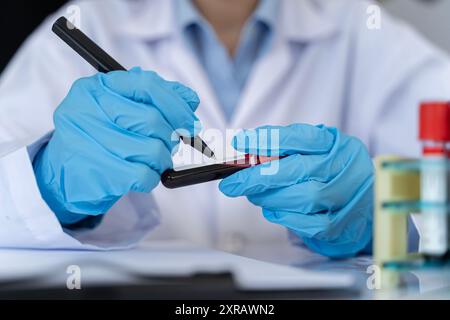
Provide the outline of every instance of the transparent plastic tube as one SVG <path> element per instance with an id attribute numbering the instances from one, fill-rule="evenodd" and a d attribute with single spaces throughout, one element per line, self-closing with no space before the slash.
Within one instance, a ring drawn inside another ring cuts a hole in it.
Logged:
<path id="1" fill-rule="evenodd" d="M 450 140 L 450 102 L 426 102 L 421 105 L 420 112 L 419 135 L 423 145 L 423 159 L 421 169 L 421 202 L 427 204 L 448 204 L 450 191 L 448 164 L 450 152 L 449 144 Z M 421 246 L 421 250 L 427 258 L 445 258 L 449 255 L 450 241 L 450 227 L 448 207 L 444 205 L 438 206 L 427 206 L 422 209 L 421 219 L 422 223 Z"/>
<path id="2" fill-rule="evenodd" d="M 446 203 L 448 200 L 449 190 L 448 159 L 449 151 L 446 144 L 442 142 L 424 141 L 424 148 L 423 164 L 421 170 L 421 201 L 425 203 Z M 422 220 L 423 224 L 421 248 L 422 252 L 428 257 L 437 258 L 445 256 L 449 250 L 449 218 L 447 208 L 443 207 L 434 207 L 422 209 Z"/>

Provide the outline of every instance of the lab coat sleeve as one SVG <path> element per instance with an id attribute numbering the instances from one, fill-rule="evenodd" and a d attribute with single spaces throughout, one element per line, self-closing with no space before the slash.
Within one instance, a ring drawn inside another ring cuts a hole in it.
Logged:
<path id="1" fill-rule="evenodd" d="M 350 78 L 353 88 L 349 98 L 347 122 L 346 130 L 351 134 L 359 137 L 365 142 L 373 156 L 385 154 L 392 154 L 410 157 L 419 157 L 421 153 L 420 142 L 418 138 L 419 108 L 422 101 L 450 101 L 450 61 L 449 56 L 434 46 L 409 26 L 392 17 L 386 12 L 382 11 L 380 29 L 369 28 L 367 24 L 369 16 L 367 9 L 375 3 L 361 0 L 351 12 L 353 16 L 351 43 L 354 65 L 351 69 Z M 413 219 L 420 235 L 421 224 L 419 219 Z M 410 228 L 410 236 L 416 231 Z"/>
<path id="2" fill-rule="evenodd" d="M 1 157 L 0 162 L 0 218 L 1 222 L 0 233 L 0 247 L 5 248 L 54 248 L 60 246 L 71 248 L 81 247 L 78 241 L 64 233 L 55 216 L 47 206 L 40 196 L 39 190 L 34 182 L 34 173 L 29 158 L 27 149 L 22 147 L 15 151 Z"/>
<path id="3" fill-rule="evenodd" d="M 51 32 L 51 26 L 56 17 L 64 14 L 64 9 L 50 17 L 32 34 L 9 65 L 0 79 L 0 248 L 50 248 L 73 249 L 107 249 L 126 248 L 135 244 L 148 234 L 159 222 L 159 214 L 153 196 L 146 194 L 130 194 L 122 198 L 105 216 L 100 225 L 91 230 L 64 230 L 53 213 L 42 198 L 36 183 L 32 164 L 32 160 L 37 150 L 49 139 L 48 135 L 40 139 L 45 133 L 53 130 L 52 116 L 55 109 L 66 93 L 75 79 L 93 74 L 94 70 L 80 58 Z M 88 15 L 92 10 L 83 7 L 86 29 L 91 34 L 95 34 Z M 91 2 L 80 2 L 81 6 L 89 6 Z"/>
<path id="4" fill-rule="evenodd" d="M 159 222 L 159 212 L 155 202 L 151 195 L 145 194 L 131 193 L 122 198 L 105 216 L 100 225 L 93 229 L 83 229 L 73 230 L 63 229 L 53 212 L 49 208 L 41 196 L 36 182 L 32 165 L 32 157 L 36 150 L 48 141 L 51 135 L 47 135 L 27 148 L 20 145 L 9 147 L 10 152 L 4 153 L 0 158 L 0 248 L 76 249 L 99 250 L 128 248 L 133 246 L 146 236 Z"/>

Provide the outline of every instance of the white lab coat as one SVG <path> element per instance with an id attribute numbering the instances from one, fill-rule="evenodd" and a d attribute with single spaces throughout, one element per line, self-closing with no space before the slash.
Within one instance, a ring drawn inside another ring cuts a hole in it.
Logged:
<path id="1" fill-rule="evenodd" d="M 265 57 L 256 63 L 232 119 L 227 122 L 202 68 L 183 42 L 173 16 L 173 2 L 165 0 L 98 0 L 73 2 L 81 11 L 81 28 L 126 67 L 138 66 L 156 71 L 168 79 L 181 81 L 197 91 L 202 101 L 198 114 L 205 128 L 250 128 L 266 124 L 286 125 L 297 122 L 336 126 L 348 134 L 358 137 L 366 144 L 372 155 L 388 153 L 417 156 L 419 152 L 416 129 L 418 104 L 421 100 L 450 99 L 450 65 L 447 57 L 406 26 L 383 12 L 381 30 L 372 30 L 367 27 L 369 2 L 358 0 L 283 0 L 273 47 Z M 124 197 L 107 213 L 102 223 L 96 229 L 73 232 L 63 230 L 54 215 L 41 198 L 35 182 L 31 162 L 36 150 L 48 137 L 38 138 L 53 130 L 52 114 L 76 78 L 93 74 L 94 70 L 51 32 L 51 25 L 58 16 L 66 13 L 66 7 L 45 21 L 27 41 L 1 77 L 0 88 L 0 247 L 64 248 L 117 248 L 130 246 L 143 238 L 154 239 L 179 238 L 225 250 L 238 251 L 249 243 L 288 242 L 285 228 L 266 222 L 258 208 L 249 203 L 245 198 L 231 199 L 221 195 L 215 182 L 172 191 L 160 186 L 150 194 L 131 194 Z"/>

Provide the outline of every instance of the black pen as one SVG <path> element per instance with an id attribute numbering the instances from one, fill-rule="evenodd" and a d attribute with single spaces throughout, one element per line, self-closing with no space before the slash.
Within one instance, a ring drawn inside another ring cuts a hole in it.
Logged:
<path id="1" fill-rule="evenodd" d="M 76 52 L 96 69 L 100 72 L 107 73 L 113 71 L 126 71 L 126 69 L 96 44 L 80 30 L 76 28 L 73 24 L 64 17 L 60 17 L 54 24 L 51 30 L 57 35 Z M 180 137 L 183 142 L 190 145 L 194 148 L 210 158 L 215 158 L 214 153 L 202 139 L 198 137 Z"/>

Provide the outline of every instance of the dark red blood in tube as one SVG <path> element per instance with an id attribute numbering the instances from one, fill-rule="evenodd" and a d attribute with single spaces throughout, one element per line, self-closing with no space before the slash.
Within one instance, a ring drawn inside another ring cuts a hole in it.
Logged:
<path id="1" fill-rule="evenodd" d="M 173 169 L 165 171 L 161 177 L 161 181 L 164 186 L 171 189 L 217 180 L 225 178 L 241 170 L 282 158 L 284 157 L 271 157 L 252 155 L 247 154 L 242 158 L 226 162 L 219 164 L 215 164 L 178 171 Z"/>

